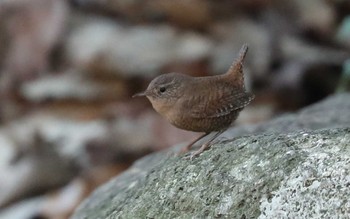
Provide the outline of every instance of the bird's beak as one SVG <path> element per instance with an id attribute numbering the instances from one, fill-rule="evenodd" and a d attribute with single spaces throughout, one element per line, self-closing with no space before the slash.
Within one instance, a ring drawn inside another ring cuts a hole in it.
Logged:
<path id="1" fill-rule="evenodd" d="M 138 97 L 142 97 L 147 95 L 146 91 L 142 92 L 141 92 L 133 95 L 132 98 Z"/>

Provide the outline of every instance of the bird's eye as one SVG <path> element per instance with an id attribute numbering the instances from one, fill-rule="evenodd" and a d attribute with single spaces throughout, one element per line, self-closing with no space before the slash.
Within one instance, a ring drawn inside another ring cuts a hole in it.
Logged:
<path id="1" fill-rule="evenodd" d="M 163 93 L 166 91 L 166 88 L 164 87 L 160 87 L 159 90 L 162 94 Z"/>

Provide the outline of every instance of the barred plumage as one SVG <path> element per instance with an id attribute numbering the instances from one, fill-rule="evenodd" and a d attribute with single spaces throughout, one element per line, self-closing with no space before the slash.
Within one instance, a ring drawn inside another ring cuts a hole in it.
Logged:
<path id="1" fill-rule="evenodd" d="M 135 96 L 146 96 L 150 101 L 155 110 L 162 115 L 171 123 L 177 127 L 186 130 L 205 133 L 186 147 L 186 151 L 197 141 L 212 132 L 217 132 L 212 138 L 197 151 L 190 156 L 192 157 L 199 154 L 205 150 L 215 138 L 232 125 L 233 121 L 237 118 L 239 113 L 255 96 L 245 90 L 243 70 L 243 61 L 246 55 L 248 49 L 248 45 L 243 45 L 240 51 L 238 59 L 233 63 L 225 74 L 216 76 L 200 77 L 192 77 L 178 73 L 170 73 L 159 76 L 152 81 L 145 92 Z"/>

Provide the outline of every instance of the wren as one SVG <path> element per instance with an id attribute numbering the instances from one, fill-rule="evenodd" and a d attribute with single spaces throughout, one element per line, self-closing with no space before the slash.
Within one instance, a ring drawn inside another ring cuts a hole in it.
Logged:
<path id="1" fill-rule="evenodd" d="M 185 147 L 182 151 L 186 152 L 198 141 L 213 132 L 216 132 L 207 142 L 200 147 L 201 148 L 190 155 L 191 159 L 210 147 L 211 142 L 230 127 L 237 118 L 240 112 L 245 106 L 249 104 L 254 97 L 254 95 L 246 91 L 244 85 L 243 62 L 248 50 L 248 46 L 244 44 L 239 53 L 239 57 L 232 64 L 227 72 L 221 75 L 201 77 L 193 77 L 179 73 L 170 73 L 161 75 L 152 80 L 147 88 L 144 92 L 136 94 L 132 97 L 141 96 L 146 96 L 149 100 L 156 111 L 164 117 L 172 124 L 177 127 L 185 130 L 204 133 Z"/>

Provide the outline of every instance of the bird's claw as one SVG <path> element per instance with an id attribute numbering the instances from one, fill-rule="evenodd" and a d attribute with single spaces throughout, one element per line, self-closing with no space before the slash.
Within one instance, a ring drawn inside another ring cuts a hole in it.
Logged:
<path id="1" fill-rule="evenodd" d="M 192 161 L 194 157 L 198 156 L 196 155 L 199 155 L 194 152 L 190 153 L 185 156 L 184 157 L 185 160 L 189 160 Z"/>
<path id="2" fill-rule="evenodd" d="M 185 156 L 184 158 L 192 161 L 194 157 L 198 156 L 199 155 L 207 149 L 208 149 L 210 145 L 208 144 L 204 144 L 200 149 Z"/>
<path id="3" fill-rule="evenodd" d="M 192 158 L 191 153 L 186 154 L 183 158 L 183 159 L 188 160 L 192 160 Z"/>

